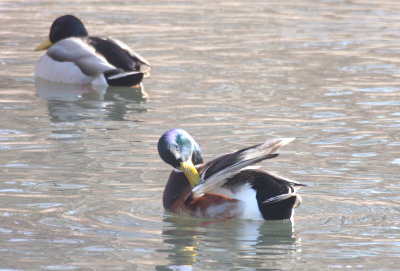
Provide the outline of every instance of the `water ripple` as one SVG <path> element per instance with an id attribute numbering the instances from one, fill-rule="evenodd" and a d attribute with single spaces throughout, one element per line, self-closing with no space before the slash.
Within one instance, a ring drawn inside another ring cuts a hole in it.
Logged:
<path id="1" fill-rule="evenodd" d="M 200 269 L 205 270 L 311 270 L 344 269 L 361 270 L 398 270 L 399 216 L 399 115 L 398 56 L 399 52 L 398 15 L 394 1 L 281 1 L 277 3 L 262 1 L 146 1 L 101 3 L 97 0 L 49 2 L 4 0 L 0 21 L 8 29 L 0 32 L 0 68 L 1 72 L 0 111 L 2 118 L 0 133 L 0 202 L 1 232 L 0 266 L 12 270 L 79 270 L 83 269 L 150 270 Z M 205 160 L 277 137 L 297 137 L 296 141 L 281 150 L 279 157 L 261 164 L 263 168 L 308 184 L 301 191 L 304 203 L 296 210 L 295 224 L 256 221 L 211 221 L 165 214 L 162 205 L 162 191 L 170 170 L 158 157 L 156 145 L 160 134 L 173 127 L 186 128 L 201 145 Z M 40 82 L 32 77 L 34 63 L 41 54 L 32 52 L 33 46 L 47 35 L 51 21 L 66 10 L 77 15 L 86 23 L 90 33 L 109 35 L 124 41 L 153 64 L 152 74 L 140 89 L 122 88 L 97 89 L 87 86 L 69 86 Z"/>

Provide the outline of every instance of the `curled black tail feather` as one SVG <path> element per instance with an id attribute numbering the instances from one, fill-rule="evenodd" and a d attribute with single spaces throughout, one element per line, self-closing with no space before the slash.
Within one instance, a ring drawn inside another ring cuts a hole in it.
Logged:
<path id="1" fill-rule="evenodd" d="M 128 87 L 137 85 L 141 83 L 143 79 L 144 75 L 142 72 L 133 71 L 131 72 L 124 72 L 120 70 L 116 69 L 115 70 L 111 70 L 104 73 L 107 82 L 109 86 L 124 87 Z"/>

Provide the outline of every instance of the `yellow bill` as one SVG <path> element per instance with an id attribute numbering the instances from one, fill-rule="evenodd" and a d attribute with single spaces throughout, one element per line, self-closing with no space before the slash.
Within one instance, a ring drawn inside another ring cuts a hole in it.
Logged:
<path id="1" fill-rule="evenodd" d="M 39 51 L 48 49 L 53 43 L 49 40 L 46 40 L 46 41 L 42 43 L 42 44 L 35 48 L 35 51 Z"/>
<path id="2" fill-rule="evenodd" d="M 185 175 L 189 181 L 190 185 L 193 187 L 199 183 L 200 179 L 200 177 L 197 171 L 197 170 L 191 161 L 180 162 L 180 166 L 178 169 L 182 171 Z"/>

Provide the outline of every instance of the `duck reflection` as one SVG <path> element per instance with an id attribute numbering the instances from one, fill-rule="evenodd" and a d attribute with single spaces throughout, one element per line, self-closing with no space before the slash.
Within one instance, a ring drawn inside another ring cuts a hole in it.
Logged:
<path id="1" fill-rule="evenodd" d="M 76 121 L 90 119 L 126 120 L 128 114 L 132 112 L 139 113 L 148 111 L 144 105 L 148 97 L 142 85 L 135 88 L 127 87 L 96 87 L 89 85 L 80 85 L 62 84 L 40 79 L 35 79 L 35 86 L 37 95 L 47 100 L 49 114 L 53 122 Z"/>
<path id="2" fill-rule="evenodd" d="M 265 221 L 243 220 L 213 221 L 207 221 L 199 219 L 195 219 L 177 215 L 169 215 L 168 213 L 164 219 L 163 240 L 166 243 L 172 245 L 169 254 L 170 265 L 166 266 L 159 266 L 156 270 L 192 270 L 197 262 L 202 265 L 206 262 L 211 264 L 213 269 L 217 270 L 228 264 L 233 264 L 230 266 L 247 266 L 247 270 L 268 268 L 267 260 L 286 260 L 295 259 L 294 255 L 299 249 L 300 240 L 294 235 L 293 224 L 291 221 Z"/>

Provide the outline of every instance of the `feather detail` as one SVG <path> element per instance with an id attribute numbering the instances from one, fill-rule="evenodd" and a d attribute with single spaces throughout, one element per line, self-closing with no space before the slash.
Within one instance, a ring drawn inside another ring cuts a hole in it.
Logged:
<path id="1" fill-rule="evenodd" d="M 269 175 L 283 183 L 287 185 L 288 186 L 292 186 L 294 187 L 294 191 L 292 192 L 296 192 L 298 190 L 298 186 L 307 186 L 307 185 L 300 183 L 296 181 L 280 175 L 274 173 L 268 172 L 268 176 Z"/>
<path id="2" fill-rule="evenodd" d="M 143 57 L 139 54 L 133 51 L 124 43 L 116 39 L 109 39 L 112 40 L 119 46 L 123 49 L 134 59 L 144 65 L 148 67 L 148 69 L 146 69 L 146 71 L 150 69 L 151 68 L 151 64 Z"/>
<path id="3" fill-rule="evenodd" d="M 287 193 L 289 194 L 284 194 L 273 197 L 266 200 L 261 203 L 265 204 L 270 204 L 284 200 L 285 200 L 291 197 L 297 195 L 294 193 Z"/>
<path id="4" fill-rule="evenodd" d="M 263 160 L 276 157 L 279 154 L 272 154 L 279 148 L 293 141 L 295 138 L 282 138 L 280 139 L 275 139 L 267 141 L 264 143 L 252 146 L 233 153 L 221 156 L 208 163 L 207 163 L 200 176 L 201 180 L 199 184 L 192 189 L 192 198 L 201 197 L 204 193 L 211 191 L 215 187 L 223 185 L 227 178 L 230 178 L 245 168 L 255 164 Z"/>
<path id="5" fill-rule="evenodd" d="M 140 74 L 143 72 L 137 71 L 130 71 L 128 72 L 124 72 L 113 75 L 108 77 L 108 79 L 112 80 L 117 79 L 131 75 L 136 74 Z"/>
<path id="6" fill-rule="evenodd" d="M 279 195 L 268 199 L 262 202 L 262 204 L 269 205 L 267 204 L 272 204 L 286 200 L 290 198 L 295 197 L 295 199 L 294 203 L 292 207 L 294 209 L 298 207 L 302 202 L 302 197 L 294 192 L 295 193 L 291 193 Z"/>
<path id="7" fill-rule="evenodd" d="M 89 76 L 93 76 L 97 75 L 106 71 L 115 69 L 116 67 L 108 63 L 106 59 L 100 55 L 96 53 L 95 49 L 86 43 L 80 38 L 69 38 L 60 41 L 53 45 L 47 51 L 47 55 L 57 61 L 62 62 L 71 62 L 78 66 L 81 71 L 85 74 Z"/>

